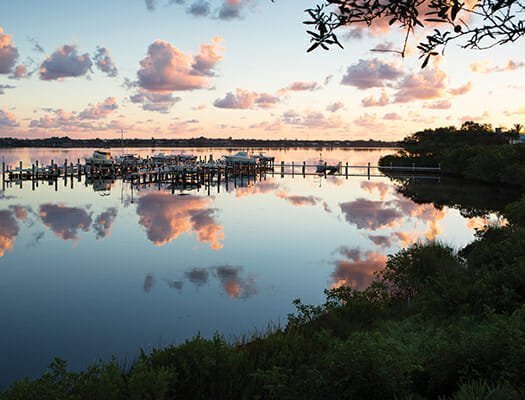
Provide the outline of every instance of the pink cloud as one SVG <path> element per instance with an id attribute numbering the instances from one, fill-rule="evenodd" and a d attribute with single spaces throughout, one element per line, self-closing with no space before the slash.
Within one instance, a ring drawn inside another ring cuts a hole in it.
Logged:
<path id="1" fill-rule="evenodd" d="M 472 86 L 472 82 L 470 81 L 465 84 L 457 88 L 452 88 L 448 90 L 449 93 L 455 96 L 462 95 L 467 93 L 471 90 Z"/>
<path id="2" fill-rule="evenodd" d="M 316 82 L 295 81 L 286 87 L 285 90 L 296 91 L 312 91 L 317 90 L 321 88 L 321 86 Z"/>
<path id="3" fill-rule="evenodd" d="M 508 63 L 502 66 L 494 65 L 489 61 L 482 61 L 473 63 L 469 66 L 472 72 L 485 73 L 502 72 L 513 71 L 525 67 L 525 62 L 510 60 L 509 58 Z"/>
<path id="4" fill-rule="evenodd" d="M 17 59 L 19 55 L 18 50 L 13 44 L 11 40 L 12 35 L 4 34 L 4 31 L 2 27 L 0 27 L 0 74 L 9 74 L 12 70 L 15 65 Z"/>
<path id="5" fill-rule="evenodd" d="M 450 101 L 445 99 L 446 100 L 440 100 L 429 103 L 424 104 L 424 108 L 440 110 L 444 110 L 449 109 L 451 108 L 452 104 Z"/>
<path id="6" fill-rule="evenodd" d="M 11 128 L 18 127 L 19 125 L 14 114 L 5 109 L 5 110 L 0 109 L 0 128 Z"/>
<path id="7" fill-rule="evenodd" d="M 154 111 L 162 113 L 167 113 L 172 107 L 177 102 L 181 101 L 181 97 L 176 97 L 170 92 L 151 92 L 143 89 L 139 89 L 137 93 L 129 97 L 132 103 L 142 104 L 142 108 L 147 111 Z"/>
<path id="8" fill-rule="evenodd" d="M 237 87 L 236 93 L 228 92 L 225 97 L 214 100 L 214 106 L 218 108 L 231 109 L 245 109 L 266 108 L 270 108 L 276 105 L 281 100 L 277 97 L 267 93 L 258 93 L 243 89 Z"/>
<path id="9" fill-rule="evenodd" d="M 290 110 L 282 114 L 281 120 L 284 124 L 297 126 L 307 128 L 332 129 L 340 128 L 344 126 L 344 124 L 341 119 L 337 116 L 332 116 L 328 118 L 321 112 L 311 111 L 307 111 L 303 116 L 294 110 Z"/>
<path id="10" fill-rule="evenodd" d="M 397 90 L 395 96 L 395 102 L 402 103 L 417 100 L 425 100 L 442 97 L 446 88 L 447 76 L 445 72 L 439 69 L 439 64 L 435 64 L 434 68 L 428 68 L 415 73 L 405 75 L 397 85 Z"/>
<path id="11" fill-rule="evenodd" d="M 108 97 L 102 102 L 98 103 L 94 105 L 91 105 L 87 108 L 79 113 L 79 119 L 89 119 L 93 120 L 105 118 L 116 110 L 118 106 L 114 97 Z"/>
<path id="12" fill-rule="evenodd" d="M 188 55 L 172 45 L 171 43 L 161 40 L 157 40 L 148 47 L 148 56 L 139 62 L 141 67 L 137 73 L 139 86 L 147 90 L 154 91 L 172 91 L 200 89 L 209 87 L 209 77 L 216 75 L 214 69 L 217 63 L 223 58 L 221 52 L 224 50 L 220 44 L 222 39 L 216 36 L 210 45 L 202 45 L 199 53 L 195 56 Z"/>
<path id="13" fill-rule="evenodd" d="M 109 49 L 102 47 L 98 47 L 94 55 L 93 59 L 98 69 L 105 73 L 110 77 L 116 77 L 118 73 L 118 70 L 110 54 Z"/>
<path id="14" fill-rule="evenodd" d="M 374 87 L 384 87 L 388 81 L 394 81 L 401 77 L 403 73 L 397 64 L 386 62 L 376 58 L 373 59 L 365 60 L 361 59 L 355 64 L 348 67 L 346 72 L 341 81 L 342 84 L 356 87 L 359 89 L 366 89 Z"/>
<path id="15" fill-rule="evenodd" d="M 400 120 L 403 118 L 397 113 L 394 112 L 390 113 L 386 113 L 383 117 L 384 120 L 389 120 L 393 121 L 396 120 Z"/>
<path id="16" fill-rule="evenodd" d="M 42 64 L 39 69 L 40 79 L 45 80 L 52 80 L 63 79 L 67 77 L 77 77 L 85 75 L 90 69 L 92 65 L 92 62 L 89 54 L 87 53 L 80 55 L 78 53 L 76 45 L 64 45 L 48 57 Z"/>
<path id="17" fill-rule="evenodd" d="M 354 124 L 367 128 L 375 128 L 380 126 L 381 124 L 376 115 L 377 114 L 371 114 L 365 113 L 353 120 Z"/>
<path id="18" fill-rule="evenodd" d="M 336 101 L 336 102 L 328 104 L 326 108 L 326 110 L 333 113 L 336 112 L 341 109 L 345 106 L 343 102 L 339 101 Z"/>
<path id="19" fill-rule="evenodd" d="M 365 107 L 384 106 L 389 104 L 390 100 L 385 90 L 384 89 L 381 91 L 381 95 L 377 98 L 373 95 L 370 96 L 363 99 L 362 98 L 361 104 Z"/>
<path id="20" fill-rule="evenodd" d="M 391 241 L 389 236 L 379 235 L 368 235 L 368 237 L 374 244 L 383 248 L 387 248 L 391 246 Z"/>
<path id="21" fill-rule="evenodd" d="M 16 79 L 22 78 L 27 76 L 27 67 L 23 64 L 18 64 L 13 71 L 13 74 L 9 77 Z"/>

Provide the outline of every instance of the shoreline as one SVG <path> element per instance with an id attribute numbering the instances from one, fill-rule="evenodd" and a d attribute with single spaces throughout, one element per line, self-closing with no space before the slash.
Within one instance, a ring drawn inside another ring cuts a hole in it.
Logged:
<path id="1" fill-rule="evenodd" d="M 161 147 L 184 148 L 237 148 L 241 147 L 268 148 L 362 148 L 396 148 L 400 147 L 400 142 L 395 141 L 365 140 L 287 140 L 227 139 L 194 138 L 188 139 L 123 139 L 73 139 L 66 137 L 61 138 L 53 137 L 52 138 L 34 139 L 0 138 L 0 148 L 18 148 L 22 147 L 31 148 L 98 148 L 102 147 L 117 148 Z"/>

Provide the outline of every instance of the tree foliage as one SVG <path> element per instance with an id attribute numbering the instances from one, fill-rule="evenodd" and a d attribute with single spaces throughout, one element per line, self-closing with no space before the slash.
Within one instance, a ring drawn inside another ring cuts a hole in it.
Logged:
<path id="1" fill-rule="evenodd" d="M 319 47 L 327 50 L 334 45 L 342 47 L 335 33 L 342 27 L 357 26 L 369 26 L 386 24 L 400 27 L 405 33 L 405 40 L 401 50 L 390 50 L 405 56 L 409 36 L 415 33 L 417 28 L 430 28 L 434 30 L 417 46 L 425 68 L 431 57 L 443 53 L 448 44 L 456 41 L 465 49 L 485 49 L 514 42 L 525 35 L 525 3 L 521 0 L 458 0 L 323 0 L 320 4 L 305 11 L 310 18 L 303 22 L 314 29 L 308 29 L 312 44 L 307 51 L 311 51 Z"/>

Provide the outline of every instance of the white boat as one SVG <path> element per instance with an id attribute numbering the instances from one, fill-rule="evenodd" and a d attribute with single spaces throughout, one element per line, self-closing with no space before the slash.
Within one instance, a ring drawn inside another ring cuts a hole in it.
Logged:
<path id="1" fill-rule="evenodd" d="M 111 156 L 111 155 L 110 151 L 95 150 L 93 153 L 92 157 L 87 157 L 85 158 L 86 164 L 90 165 L 105 166 L 109 166 L 113 165 L 114 161 Z"/>
<path id="2" fill-rule="evenodd" d="M 139 163 L 140 162 L 140 158 L 134 154 L 124 154 L 116 158 L 116 163 L 120 165 L 135 165 Z"/>
<path id="3" fill-rule="evenodd" d="M 256 163 L 256 159 L 248 156 L 248 153 L 246 152 L 241 151 L 233 155 L 225 156 L 223 156 L 227 164 L 254 164 Z"/>
<path id="4" fill-rule="evenodd" d="M 335 165 L 328 165 L 324 160 L 320 159 L 316 167 L 316 171 L 317 173 L 322 174 L 326 173 L 332 175 L 340 171 L 341 166 L 341 162 Z"/>
<path id="5" fill-rule="evenodd" d="M 270 156 L 265 156 L 262 152 L 258 154 L 260 155 L 255 155 L 252 157 L 263 163 L 274 162 L 275 158 L 276 157 Z"/>
<path id="6" fill-rule="evenodd" d="M 172 156 L 177 158 L 176 159 L 180 162 L 193 162 L 197 160 L 197 156 L 189 154 L 177 154 Z"/>

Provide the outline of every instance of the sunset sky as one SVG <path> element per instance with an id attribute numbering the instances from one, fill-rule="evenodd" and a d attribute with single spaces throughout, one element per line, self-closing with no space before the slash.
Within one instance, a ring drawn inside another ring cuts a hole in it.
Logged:
<path id="1" fill-rule="evenodd" d="M 198 137 L 341 139 L 398 139 L 418 129 L 448 125 L 460 125 L 465 119 L 491 123 L 495 126 L 511 127 L 515 123 L 525 123 L 525 105 L 523 100 L 525 64 L 525 41 L 485 51 L 462 50 L 453 44 L 444 55 L 422 71 L 416 53 L 417 36 L 411 39 L 411 54 L 405 60 L 394 54 L 371 52 L 372 48 L 401 48 L 402 32 L 377 28 L 372 30 L 353 27 L 340 31 L 339 36 L 345 48 L 305 53 L 310 41 L 301 22 L 305 19 L 304 9 L 316 1 L 278 0 L 273 4 L 268 0 L 128 0 L 74 2 L 63 0 L 37 1 L 29 0 L 21 2 L 3 1 L 0 8 L 0 135 L 21 137 L 68 136 L 78 138 L 119 137 L 121 128 L 127 137 L 185 138 Z"/>

